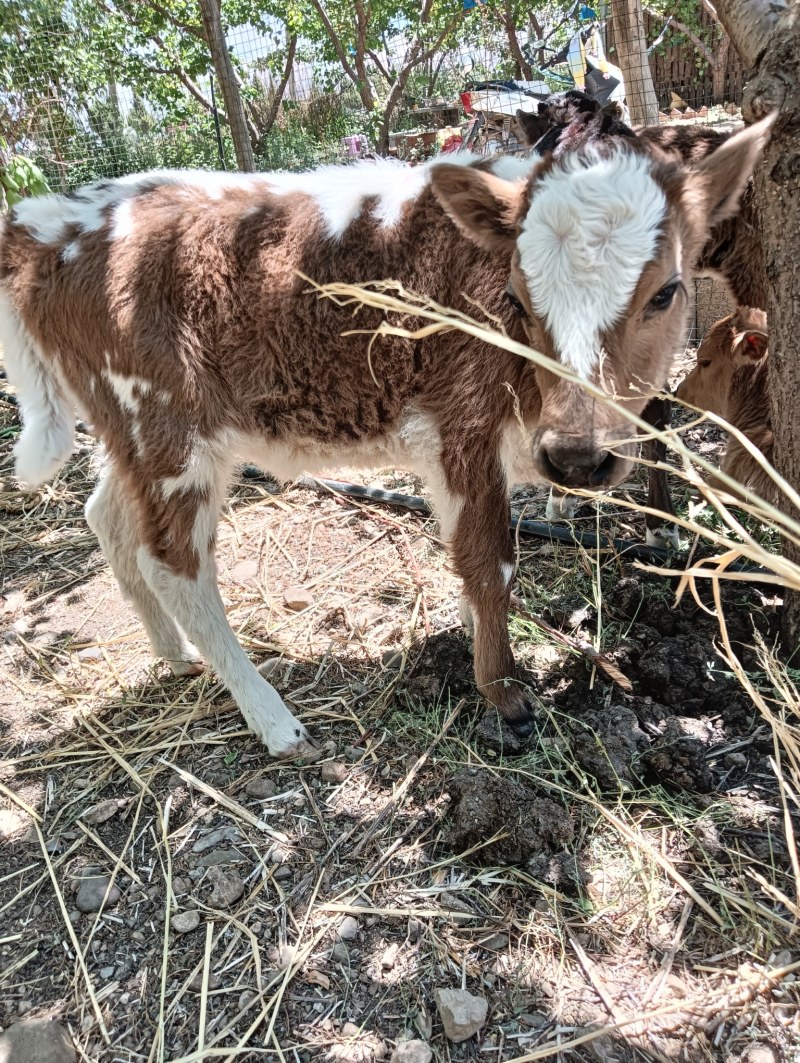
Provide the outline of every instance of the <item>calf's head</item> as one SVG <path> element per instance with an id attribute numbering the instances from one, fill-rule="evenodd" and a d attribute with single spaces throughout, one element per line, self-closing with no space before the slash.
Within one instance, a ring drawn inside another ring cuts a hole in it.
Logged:
<path id="1" fill-rule="evenodd" d="M 688 306 L 687 282 L 712 225 L 733 214 L 771 128 L 772 116 L 740 132 L 694 169 L 654 159 L 635 141 L 591 144 L 557 158 L 548 155 L 528 178 L 512 183 L 480 169 L 442 164 L 432 168 L 432 189 L 446 211 L 467 237 L 495 255 L 508 257 L 507 296 L 521 318 L 530 346 L 639 414 L 651 393 L 663 387 L 675 352 L 683 344 Z M 562 486 L 595 489 L 615 485 L 627 475 L 634 452 L 633 430 L 623 414 L 573 381 L 537 366 L 537 381 L 542 397 L 541 418 L 532 438 L 533 462 L 543 477 Z"/>
<path id="2" fill-rule="evenodd" d="M 735 372 L 759 365 L 768 353 L 767 319 L 763 310 L 740 306 L 735 312 L 716 322 L 698 347 L 695 366 L 681 383 L 676 393 L 678 398 L 692 405 L 730 419 L 729 401 Z"/>

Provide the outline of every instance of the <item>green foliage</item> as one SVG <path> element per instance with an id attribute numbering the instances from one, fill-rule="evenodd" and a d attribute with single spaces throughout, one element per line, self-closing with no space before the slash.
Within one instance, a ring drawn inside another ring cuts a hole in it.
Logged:
<path id="1" fill-rule="evenodd" d="M 40 168 L 28 158 L 9 152 L 6 140 L 0 136 L 0 212 L 4 212 L 25 197 L 49 192 L 50 188 L 46 179 Z"/>

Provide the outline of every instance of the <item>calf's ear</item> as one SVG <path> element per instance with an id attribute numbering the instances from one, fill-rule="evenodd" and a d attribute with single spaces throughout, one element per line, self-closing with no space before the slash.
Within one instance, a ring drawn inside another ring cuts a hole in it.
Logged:
<path id="1" fill-rule="evenodd" d="M 754 363 L 764 357 L 768 350 L 768 338 L 765 333 L 758 331 L 745 331 L 735 336 L 733 347 L 734 353 L 745 361 Z"/>
<path id="2" fill-rule="evenodd" d="M 522 134 L 521 141 L 529 146 L 534 146 L 539 139 L 547 132 L 550 126 L 548 115 L 535 114 L 518 109 L 516 113 L 516 122 Z"/>
<path id="3" fill-rule="evenodd" d="M 440 164 L 431 169 L 431 185 L 434 193 L 446 212 L 461 230 L 475 243 L 487 250 L 513 250 L 517 234 L 517 223 L 525 184 L 505 181 L 489 173 L 460 165 Z"/>
<path id="4" fill-rule="evenodd" d="M 694 180 L 700 183 L 702 195 L 706 205 L 708 222 L 713 225 L 736 214 L 739 209 L 740 198 L 768 140 L 777 115 L 777 111 L 732 136 L 698 165 L 694 173 Z"/>

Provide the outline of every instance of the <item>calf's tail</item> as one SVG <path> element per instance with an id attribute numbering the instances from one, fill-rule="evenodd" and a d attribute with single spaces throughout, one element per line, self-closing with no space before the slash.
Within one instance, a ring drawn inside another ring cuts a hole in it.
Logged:
<path id="1" fill-rule="evenodd" d="M 0 347 L 9 380 L 16 386 L 23 429 L 14 450 L 16 477 L 32 490 L 51 479 L 67 460 L 73 450 L 75 417 L 72 403 L 65 394 L 54 365 L 33 337 L 14 306 L 8 293 L 0 282 Z"/>

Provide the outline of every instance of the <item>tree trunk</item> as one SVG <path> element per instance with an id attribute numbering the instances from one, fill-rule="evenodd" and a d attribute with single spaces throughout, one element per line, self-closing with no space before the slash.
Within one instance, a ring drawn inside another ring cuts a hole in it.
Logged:
<path id="1" fill-rule="evenodd" d="M 218 0 L 198 0 L 204 25 L 206 38 L 225 104 L 225 108 L 233 140 L 238 168 L 244 172 L 255 172 L 255 162 L 245 113 L 234 69 L 230 57 L 222 28 Z"/>
<path id="2" fill-rule="evenodd" d="M 610 5 L 615 29 L 615 38 L 620 68 L 622 72 L 631 121 L 633 125 L 658 123 L 658 104 L 648 59 L 641 4 L 640 0 L 612 0 Z"/>
<path id="3" fill-rule="evenodd" d="M 800 240 L 800 10 L 796 4 L 784 8 L 774 0 L 719 0 L 717 8 L 722 22 L 745 63 L 758 65 L 756 74 L 746 86 L 743 108 L 746 120 L 753 121 L 777 109 L 780 113 L 755 178 L 755 196 L 760 225 L 753 238 L 763 242 L 770 340 L 769 381 L 775 443 L 774 460 L 776 468 L 795 490 L 800 490 L 800 420 L 796 414 L 800 406 L 800 263 L 796 251 Z M 800 593 L 793 591 L 786 594 L 783 621 L 783 629 L 787 650 L 794 651 L 800 642 Z M 784 540 L 784 554 L 796 563 L 800 563 L 800 549 Z"/>
<path id="4" fill-rule="evenodd" d="M 502 20 L 508 43 L 510 53 L 519 71 L 517 76 L 529 81 L 533 80 L 532 70 L 521 49 L 518 38 L 510 0 L 505 0 L 503 7 Z"/>
<path id="5" fill-rule="evenodd" d="M 768 301 L 767 310 L 770 336 L 769 383 L 775 439 L 774 463 L 778 471 L 796 489 L 800 489 L 800 291 L 800 261 L 796 252 L 800 239 L 800 21 L 796 7 L 790 19 L 792 27 L 784 25 L 784 38 L 772 40 L 761 64 L 759 76 L 748 93 L 748 99 L 760 112 L 758 83 L 779 74 L 785 93 L 781 114 L 756 177 L 756 195 L 765 254 Z M 796 592 L 786 596 L 783 626 L 788 649 L 795 649 L 800 641 L 800 595 Z M 800 551 L 786 542 L 785 554 L 800 564 Z"/>
<path id="6" fill-rule="evenodd" d="M 726 79 L 730 46 L 730 39 L 721 27 L 718 27 L 722 35 L 715 50 L 712 66 L 712 98 L 714 104 L 724 104 Z"/>

